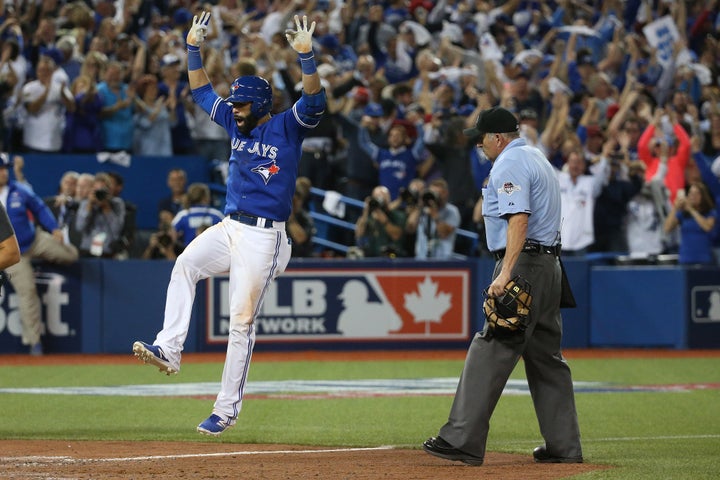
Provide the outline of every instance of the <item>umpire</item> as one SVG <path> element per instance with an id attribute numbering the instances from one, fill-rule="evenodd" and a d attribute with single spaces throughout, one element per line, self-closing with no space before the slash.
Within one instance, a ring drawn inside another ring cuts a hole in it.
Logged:
<path id="1" fill-rule="evenodd" d="M 483 189 L 483 215 L 485 219 L 487 243 L 496 260 L 492 283 L 487 290 L 488 296 L 498 298 L 504 294 L 506 284 L 517 274 L 531 283 L 533 298 L 526 329 L 502 336 L 490 328 L 486 320 L 483 331 L 476 334 L 469 348 L 448 421 L 440 430 L 439 435 L 425 440 L 423 447 L 428 453 L 446 459 L 477 465 L 483 464 L 490 418 L 511 373 L 521 356 L 524 361 L 526 375 L 540 429 L 546 443 L 534 449 L 533 456 L 537 463 L 579 463 L 583 461 L 571 373 L 561 351 L 562 322 L 560 313 L 562 276 L 559 239 L 561 212 L 559 184 L 553 167 L 540 150 L 527 144 L 519 135 L 518 121 L 510 111 L 497 107 L 481 112 L 474 128 L 464 130 L 465 135 L 477 138 L 477 144 L 493 163 L 487 187 Z"/>

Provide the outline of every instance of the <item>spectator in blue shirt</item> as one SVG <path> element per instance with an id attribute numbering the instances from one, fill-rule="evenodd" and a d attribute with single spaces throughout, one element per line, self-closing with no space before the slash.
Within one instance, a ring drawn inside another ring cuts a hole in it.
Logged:
<path id="1" fill-rule="evenodd" d="M 97 90 L 97 86 L 90 76 L 80 75 L 73 83 L 71 88 L 74 98 L 75 109 L 66 113 L 66 127 L 64 135 L 64 151 L 70 153 L 96 153 L 103 150 L 103 135 L 101 117 L 101 113 L 103 109 L 103 102 Z"/>
<path id="2" fill-rule="evenodd" d="M 694 182 L 690 186 L 686 197 L 685 190 L 679 190 L 671 210 L 665 221 L 665 231 L 668 233 L 679 227 L 680 233 L 679 264 L 715 264 L 712 246 L 712 240 L 716 219 L 713 200 L 705 184 L 701 182 Z"/>
<path id="3" fill-rule="evenodd" d="M 411 180 L 417 176 L 422 177 L 424 172 L 432 162 L 431 158 L 424 159 L 424 144 L 420 136 L 413 144 L 405 124 L 397 122 L 393 124 L 387 134 L 388 148 L 380 148 L 371 141 L 367 128 L 372 121 L 366 116 L 361 119 L 361 127 L 359 131 L 359 145 L 372 159 L 374 164 L 378 170 L 379 180 L 378 184 L 387 187 L 390 192 L 392 201 L 397 198 L 401 188 L 407 189 Z M 412 144 L 412 148 L 408 147 Z"/>
<path id="4" fill-rule="evenodd" d="M 134 89 L 127 84 L 123 82 L 124 66 L 120 63 L 112 60 L 107 66 L 103 76 L 104 81 L 99 84 L 97 89 L 103 103 L 103 108 L 101 113 L 104 144 L 104 149 L 111 152 L 125 151 L 130 152 L 132 148 L 134 126 L 133 125 L 133 109 Z"/>
<path id="5" fill-rule="evenodd" d="M 224 217 L 222 212 L 210 206 L 211 197 L 209 188 L 206 184 L 200 183 L 193 183 L 188 187 L 185 202 L 185 208 L 177 213 L 172 222 L 172 227 L 176 230 L 179 242 L 185 247 L 198 235 L 207 228 L 221 221 Z"/>

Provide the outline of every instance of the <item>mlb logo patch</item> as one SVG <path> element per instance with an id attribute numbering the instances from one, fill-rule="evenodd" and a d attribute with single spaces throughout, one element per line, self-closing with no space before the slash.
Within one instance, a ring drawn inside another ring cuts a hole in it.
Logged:
<path id="1" fill-rule="evenodd" d="M 511 182 L 505 182 L 502 187 L 498 190 L 500 194 L 501 193 L 504 193 L 510 196 L 513 192 L 521 190 L 521 186 L 515 185 Z"/>
<path id="2" fill-rule="evenodd" d="M 720 323 L 720 284 L 713 286 L 700 286 L 692 288 L 691 293 L 691 312 L 693 322 L 698 323 Z"/>

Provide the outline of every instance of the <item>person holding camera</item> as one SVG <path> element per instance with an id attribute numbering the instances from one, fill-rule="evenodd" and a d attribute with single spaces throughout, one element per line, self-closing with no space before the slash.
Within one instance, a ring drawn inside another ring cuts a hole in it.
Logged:
<path id="1" fill-rule="evenodd" d="M 111 192 L 112 181 L 108 174 L 102 172 L 95 175 L 93 187 L 87 199 L 81 201 L 76 218 L 76 229 L 82 233 L 80 252 L 82 257 L 90 257 L 113 258 L 115 253 L 114 248 L 121 239 L 125 215 L 125 205 L 121 199 L 113 196 Z"/>
<path id="2" fill-rule="evenodd" d="M 420 198 L 422 194 L 426 189 L 426 182 L 421 178 L 413 178 L 407 188 L 401 188 L 399 196 L 391 202 L 390 209 L 401 209 L 409 220 L 413 213 L 422 208 Z M 415 248 L 415 244 L 417 237 L 417 225 L 412 225 L 406 220 L 403 236 L 403 241 L 404 249 L 408 256 L 414 256 Z M 419 215 L 413 218 L 418 219 Z"/>
<path id="3" fill-rule="evenodd" d="M 365 257 L 377 257 L 381 256 L 394 257 L 408 256 L 404 246 L 403 235 L 407 217 L 401 208 L 391 208 L 390 192 L 386 186 L 377 186 L 372 190 L 372 195 L 366 198 L 362 214 L 356 223 L 355 235 L 357 244 L 363 251 Z"/>
<path id="4" fill-rule="evenodd" d="M 17 295 L 18 306 L 22 323 L 22 343 L 29 346 L 31 355 L 43 355 L 43 347 L 41 340 L 42 327 L 41 316 L 41 302 L 37 292 L 32 261 L 39 259 L 58 264 L 69 264 L 78 260 L 78 251 L 72 244 L 65 243 L 63 233 L 49 207 L 25 183 L 9 180 L 9 169 L 17 162 L 21 162 L 23 157 L 15 156 L 12 161 L 6 153 L 1 153 L 0 158 L 0 200 L 5 207 L 15 232 L 22 256 L 19 262 L 7 268 L 11 283 Z M 37 229 L 36 223 L 43 227 Z"/>
<path id="5" fill-rule="evenodd" d="M 149 260 L 175 260 L 182 252 L 184 248 L 181 244 L 178 238 L 178 231 L 174 229 L 171 225 L 165 222 L 161 218 L 158 231 L 152 234 L 149 239 L 148 244 L 142 255 L 142 259 Z"/>
<path id="6" fill-rule="evenodd" d="M 448 202 L 449 193 L 446 179 L 438 178 L 431 182 L 420 198 L 421 208 L 413 210 L 409 217 L 407 230 L 416 234 L 415 251 L 415 258 L 422 259 L 448 259 L 452 257 L 457 231 L 461 221 L 460 212 L 456 206 Z"/>

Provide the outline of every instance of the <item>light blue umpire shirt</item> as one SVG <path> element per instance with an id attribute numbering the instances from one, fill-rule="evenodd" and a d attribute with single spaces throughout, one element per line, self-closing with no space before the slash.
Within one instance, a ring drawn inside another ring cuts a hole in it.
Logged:
<path id="1" fill-rule="evenodd" d="M 529 213 L 528 222 L 527 238 L 546 246 L 553 246 L 559 243 L 559 233 L 561 221 L 561 201 L 559 183 L 554 168 L 538 148 L 528 145 L 524 139 L 519 138 L 510 142 L 496 159 L 490 171 L 487 187 L 483 189 L 483 204 L 482 211 L 485 221 L 485 226 L 488 249 L 494 251 L 506 249 L 507 225 L 506 215 L 521 213 Z"/>

